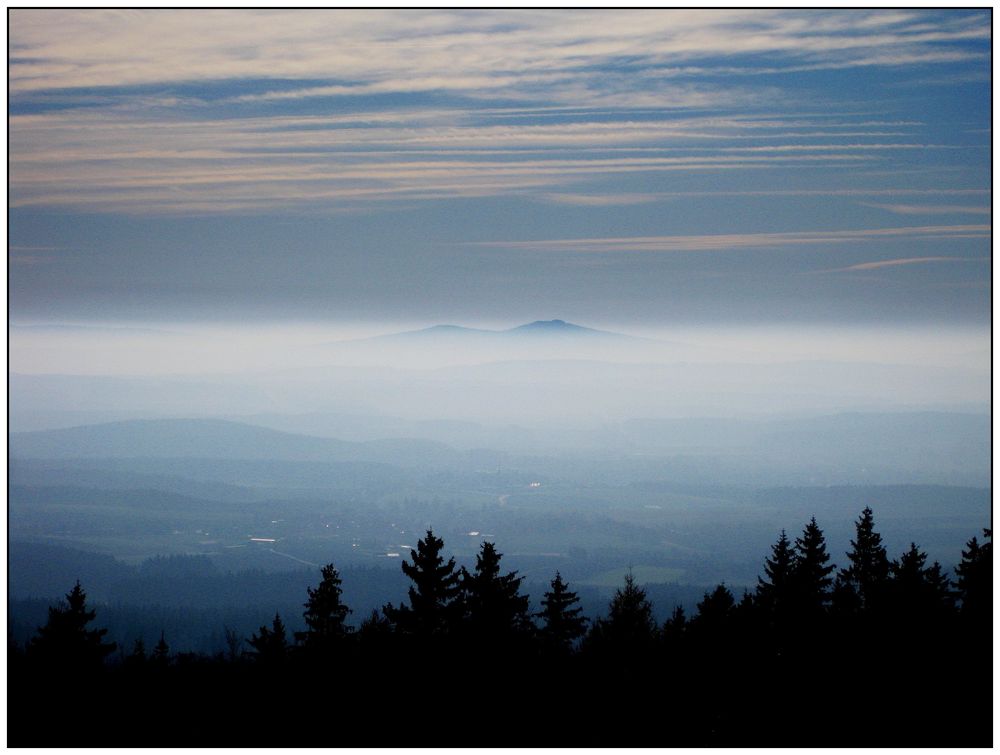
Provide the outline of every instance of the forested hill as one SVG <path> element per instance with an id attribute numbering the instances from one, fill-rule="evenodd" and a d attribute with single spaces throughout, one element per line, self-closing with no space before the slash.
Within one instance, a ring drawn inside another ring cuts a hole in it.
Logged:
<path id="1" fill-rule="evenodd" d="M 168 458 L 233 459 L 269 461 L 376 462 L 418 466 L 455 464 L 462 459 L 459 453 L 442 443 L 404 438 L 354 442 L 289 433 L 236 422 L 214 419 L 157 419 L 153 420 L 135 420 L 11 434 L 10 445 L 12 457 L 30 459 L 126 458 Z"/>
<path id="2" fill-rule="evenodd" d="M 289 632 L 280 613 L 246 638 L 224 626 L 227 651 L 211 656 L 172 652 L 165 631 L 155 643 L 116 648 L 78 581 L 27 644 L 9 647 L 9 741 L 11 746 L 295 746 L 735 746 L 988 746 L 992 744 L 992 543 L 989 529 L 969 540 L 952 575 L 913 544 L 899 555 L 887 552 L 869 507 L 856 519 L 851 551 L 839 569 L 832 564 L 823 532 L 812 518 L 798 534 L 782 532 L 765 558 L 756 588 L 737 596 L 723 583 L 706 592 L 691 616 L 678 606 L 665 622 L 656 622 L 646 589 L 629 572 L 600 619 L 585 619 L 576 593 L 557 571 L 533 612 L 520 575 L 506 570 L 496 545 L 483 541 L 473 568 L 458 567 L 429 529 L 401 566 L 409 585 L 406 599 L 360 617 L 351 614 L 340 572 L 329 563 L 303 597 L 302 631 Z"/>

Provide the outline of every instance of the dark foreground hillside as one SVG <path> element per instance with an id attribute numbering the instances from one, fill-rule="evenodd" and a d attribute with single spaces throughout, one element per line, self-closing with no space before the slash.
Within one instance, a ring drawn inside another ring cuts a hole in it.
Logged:
<path id="1" fill-rule="evenodd" d="M 500 552 L 485 542 L 472 572 L 443 557 L 443 542 L 429 531 L 402 569 L 412 584 L 406 602 L 357 619 L 357 628 L 349 624 L 337 570 L 327 565 L 303 605 L 306 630 L 289 636 L 280 615 L 246 640 L 232 636 L 229 653 L 212 656 L 171 653 L 166 636 L 152 649 L 138 644 L 116 655 L 79 584 L 25 647 L 10 647 L 8 674 L 8 746 L 16 746 L 795 746 L 992 746 L 992 559 L 990 534 L 970 540 L 951 580 L 915 546 L 890 560 L 867 508 L 858 521 L 845 567 L 835 569 L 814 519 L 794 540 L 783 533 L 766 559 L 757 590 L 739 597 L 720 585 L 704 597 L 690 618 L 679 608 L 662 626 L 655 623 L 645 592 L 629 575 L 610 603 L 606 618 L 585 622 L 575 594 L 557 573 L 534 616 L 515 573 L 503 573 Z"/>

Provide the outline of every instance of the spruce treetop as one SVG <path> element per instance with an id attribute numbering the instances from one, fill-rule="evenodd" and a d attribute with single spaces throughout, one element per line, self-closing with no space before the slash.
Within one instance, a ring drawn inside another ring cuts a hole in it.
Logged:
<path id="1" fill-rule="evenodd" d="M 829 563 L 830 557 L 826 549 L 825 537 L 813 516 L 804 529 L 802 535 L 795 540 L 794 553 L 794 561 L 791 576 L 792 596 L 795 603 L 804 610 L 814 612 L 822 610 L 829 598 L 829 590 L 833 581 L 830 575 L 836 567 Z"/>
<path id="2" fill-rule="evenodd" d="M 315 648 L 326 646 L 331 642 L 345 635 L 350 630 L 345 624 L 346 616 L 352 612 L 342 601 L 342 582 L 338 572 L 332 563 L 321 567 L 321 581 L 316 588 L 307 588 L 308 599 L 304 606 L 305 610 L 303 616 L 308 630 L 295 634 L 307 647 Z"/>
<path id="3" fill-rule="evenodd" d="M 518 577 L 516 571 L 501 575 L 500 562 L 502 556 L 491 542 L 483 542 L 477 558 L 475 569 L 471 574 L 463 568 L 461 572 L 461 583 L 466 619 L 474 634 L 503 635 L 526 630 L 531 622 L 528 615 L 529 598 L 518 593 L 523 577 Z"/>
<path id="4" fill-rule="evenodd" d="M 536 615 L 542 620 L 541 636 L 549 643 L 564 650 L 568 648 L 586 632 L 587 621 L 580 615 L 582 611 L 577 594 L 569 590 L 566 582 L 562 578 L 558 570 L 550 585 L 550 590 L 545 593 L 541 601 L 542 611 Z"/>
<path id="5" fill-rule="evenodd" d="M 403 573 L 414 583 L 408 590 L 409 605 L 395 607 L 388 605 L 383 609 L 386 615 L 403 633 L 423 635 L 441 634 L 451 630 L 456 625 L 461 606 L 459 599 L 461 593 L 460 574 L 456 571 L 454 558 L 445 561 L 441 553 L 444 544 L 442 539 L 434 536 L 432 530 L 427 530 L 426 536 L 418 541 L 416 549 L 410 551 L 411 562 L 404 561 L 401 565 Z"/>
<path id="6" fill-rule="evenodd" d="M 856 524 L 856 538 L 851 540 L 851 550 L 847 554 L 849 565 L 838 573 L 838 589 L 852 591 L 861 610 L 869 610 L 878 607 L 885 592 L 889 576 L 890 565 L 881 536 L 874 528 L 874 519 L 872 509 L 866 506 Z"/>
<path id="7" fill-rule="evenodd" d="M 38 634 L 31 642 L 30 651 L 44 661 L 67 666 L 89 666 L 98 665 L 117 648 L 117 643 L 105 643 L 103 639 L 108 629 L 88 629 L 87 625 L 96 618 L 96 611 L 88 608 L 86 602 L 86 594 L 78 580 L 61 605 L 49 607 L 47 624 L 38 628 Z"/>

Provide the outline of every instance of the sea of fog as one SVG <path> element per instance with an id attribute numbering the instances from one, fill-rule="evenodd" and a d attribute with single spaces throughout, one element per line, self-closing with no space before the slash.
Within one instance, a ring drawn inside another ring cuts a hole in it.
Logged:
<path id="1" fill-rule="evenodd" d="M 550 328 L 512 332 L 510 324 L 477 324 L 476 328 L 428 326 L 420 323 L 362 324 L 52 324 L 22 323 L 9 328 L 11 431 L 22 431 L 139 417 L 225 417 L 277 413 L 287 415 L 322 413 L 385 415 L 410 419 L 546 425 L 594 424 L 637 418 L 797 416 L 813 413 L 920 411 L 988 412 L 990 397 L 990 335 L 987 327 L 826 327 L 810 326 L 686 327 L 633 330 Z"/>

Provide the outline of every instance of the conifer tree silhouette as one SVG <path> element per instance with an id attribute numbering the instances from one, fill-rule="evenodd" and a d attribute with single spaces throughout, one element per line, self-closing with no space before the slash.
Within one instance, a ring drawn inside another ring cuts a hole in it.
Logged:
<path id="1" fill-rule="evenodd" d="M 957 578 L 956 587 L 961 604 L 960 611 L 964 618 L 989 624 L 992 616 L 992 556 L 991 529 L 983 529 L 984 542 L 981 546 L 975 536 L 966 545 L 966 549 L 962 551 L 962 559 L 955 569 Z"/>
<path id="2" fill-rule="evenodd" d="M 745 588 L 740 599 L 734 606 L 728 619 L 728 625 L 723 625 L 723 631 L 728 632 L 734 639 L 730 646 L 733 653 L 745 655 L 750 652 L 759 653 L 762 642 L 769 631 L 774 631 L 774 627 L 768 625 L 767 620 L 761 621 L 766 616 L 754 592 Z M 752 645 L 753 651 L 749 649 Z"/>
<path id="3" fill-rule="evenodd" d="M 734 597 L 724 583 L 720 583 L 712 592 L 706 592 L 704 598 L 697 605 L 697 612 L 691 621 L 692 627 L 704 635 L 712 635 L 724 630 L 732 618 L 736 605 Z"/>
<path id="4" fill-rule="evenodd" d="M 795 556 L 790 582 L 792 596 L 797 616 L 803 619 L 813 619 L 822 614 L 829 600 L 829 590 L 833 580 L 829 575 L 835 569 L 834 565 L 828 563 L 830 559 L 826 549 L 825 537 L 813 517 L 804 529 L 803 534 L 795 540 Z"/>
<path id="5" fill-rule="evenodd" d="M 581 616 L 582 609 L 579 605 L 578 595 L 568 589 L 568 586 L 558 571 L 550 584 L 551 589 L 545 593 L 541 602 L 542 610 L 537 615 L 543 622 L 540 632 L 543 642 L 548 648 L 561 652 L 568 651 L 576 640 L 586 632 L 587 620 Z"/>
<path id="6" fill-rule="evenodd" d="M 54 667 L 75 668 L 100 666 L 104 659 L 116 649 L 117 643 L 105 643 L 103 639 L 108 629 L 87 629 L 87 625 L 96 618 L 96 611 L 87 608 L 85 593 L 78 580 L 61 605 L 49 607 L 47 624 L 38 629 L 38 635 L 33 638 L 28 649 L 30 654 L 39 660 Z"/>
<path id="7" fill-rule="evenodd" d="M 132 651 L 126 659 L 126 664 L 133 665 L 143 665 L 147 659 L 146 654 L 144 640 L 140 637 L 135 640 Z"/>
<path id="8" fill-rule="evenodd" d="M 919 549 L 914 542 L 899 560 L 893 560 L 890 564 L 892 606 L 894 614 L 911 621 L 932 620 L 941 616 L 947 610 L 953 608 L 953 599 L 949 581 L 942 571 L 941 565 L 936 561 L 929 567 L 925 567 L 927 555 Z"/>
<path id="9" fill-rule="evenodd" d="M 662 631 L 664 641 L 669 644 L 679 641 L 686 633 L 688 623 L 685 611 L 681 605 L 676 605 L 671 615 L 665 622 Z"/>
<path id="10" fill-rule="evenodd" d="M 387 617 L 401 633 L 423 636 L 441 635 L 456 627 L 461 612 L 459 575 L 456 571 L 454 557 L 445 562 L 441 554 L 443 540 L 434 536 L 432 530 L 427 530 L 425 538 L 418 540 L 417 549 L 410 552 L 412 563 L 402 562 L 403 573 L 412 580 L 413 584 L 408 590 L 409 604 L 396 607 L 387 604 L 383 610 Z"/>
<path id="11" fill-rule="evenodd" d="M 766 613 L 771 620 L 780 624 L 786 619 L 790 608 L 793 576 L 796 564 L 796 555 L 791 542 L 787 536 L 785 530 L 781 530 L 779 539 L 772 547 L 771 557 L 766 559 L 764 569 L 766 579 L 759 577 L 756 592 L 757 606 Z"/>
<path id="12" fill-rule="evenodd" d="M 689 623 L 687 648 L 693 651 L 694 656 L 699 659 L 701 670 L 709 679 L 724 668 L 728 668 L 738 656 L 738 643 L 733 641 L 744 639 L 737 632 L 737 608 L 733 593 L 721 582 L 712 590 L 704 593 L 703 599 L 697 603 L 696 610 Z"/>
<path id="13" fill-rule="evenodd" d="M 516 634 L 527 632 L 530 625 L 528 596 L 519 594 L 520 583 L 524 580 L 513 571 L 505 575 L 500 573 L 500 561 L 502 556 L 491 542 L 483 542 L 477 556 L 475 569 L 471 574 L 463 568 L 461 572 L 461 596 L 467 627 L 474 636 L 493 639 L 508 638 Z"/>
<path id="14" fill-rule="evenodd" d="M 835 590 L 839 604 L 843 607 L 853 607 L 862 612 L 869 612 L 877 610 L 882 607 L 887 587 L 889 575 L 889 561 L 879 533 L 875 531 L 873 513 L 871 507 L 866 507 L 856 523 L 856 538 L 850 541 L 852 548 L 847 554 L 849 565 L 838 572 Z"/>
<path id="15" fill-rule="evenodd" d="M 609 613 L 607 618 L 594 623 L 591 632 L 591 640 L 603 644 L 610 644 L 613 648 L 634 653 L 643 652 L 656 637 L 657 629 L 652 612 L 652 606 L 645 591 L 636 582 L 630 567 L 625 576 L 623 586 L 617 589 L 609 605 Z"/>
<path id="16" fill-rule="evenodd" d="M 833 569 L 822 533 L 813 518 L 792 545 L 784 530 L 768 556 L 754 593 L 744 592 L 739 604 L 724 583 L 705 593 L 690 622 L 678 605 L 658 636 L 649 599 L 630 569 L 608 608 L 608 617 L 591 625 L 579 654 L 566 652 L 586 627 L 578 599 L 557 571 L 540 606 L 542 649 L 515 642 L 515 652 L 490 657 L 476 651 L 471 662 L 463 633 L 446 634 L 462 616 L 468 629 L 477 615 L 482 627 L 505 632 L 529 619 L 518 573 L 504 574 L 495 545 L 483 543 L 472 574 L 442 557 L 443 542 L 429 531 L 402 569 L 412 580 L 409 605 L 372 612 L 347 648 L 362 651 L 357 663 L 346 652 L 338 669 L 352 686 L 343 695 L 319 698 L 314 708 L 272 697 L 261 704 L 261 690 L 274 690 L 283 697 L 316 681 L 327 684 L 333 664 L 292 664 L 303 657 L 290 650 L 280 614 L 247 641 L 259 663 L 189 663 L 195 654 L 178 654 L 170 671 L 161 671 L 170 657 L 164 633 L 148 657 L 141 637 L 124 661 L 127 670 L 98 673 L 100 662 L 115 646 L 101 641 L 106 631 L 86 629 L 95 617 L 79 584 L 50 615 L 22 659 L 9 636 L 11 688 L 18 692 L 10 718 L 40 741 L 51 720 L 71 736 L 82 736 L 110 708 L 148 727 L 148 710 L 174 717 L 198 703 L 210 711 L 213 703 L 266 714 L 273 727 L 240 727 L 254 743 L 264 735 L 301 736 L 318 712 L 360 716 L 387 677 L 414 681 L 378 722 L 399 721 L 404 740 L 417 731 L 417 744 L 436 743 L 433 722 L 448 701 L 449 726 L 459 744 L 476 740 L 495 719 L 497 706 L 518 698 L 533 712 L 513 734 L 582 711 L 588 721 L 605 715 L 608 725 L 580 731 L 575 743 L 715 745 L 732 742 L 749 746 L 984 744 L 991 741 L 991 677 L 979 665 L 991 657 L 991 532 L 969 541 L 956 571 L 962 612 L 958 612 L 943 568 L 913 544 L 887 567 L 879 616 L 825 612 Z M 327 564 L 319 586 L 310 590 L 304 613 L 309 630 L 347 632 L 339 574 Z M 883 549 L 868 508 L 858 520 L 850 565 L 836 582 L 859 601 L 855 581 L 863 563 L 878 563 Z M 782 604 L 784 594 L 790 617 L 784 639 L 774 643 L 775 624 L 757 620 Z M 191 729 L 232 736 L 231 718 L 213 713 Z M 71 678 L 40 672 L 35 659 L 55 659 L 59 669 L 91 659 Z M 636 716 L 631 690 L 645 690 L 665 677 L 663 694 L 640 702 Z M 393 629 L 444 637 L 442 642 L 401 639 Z M 656 716 L 666 703 L 675 714 L 667 728 Z M 838 723 L 876 707 L 847 726 Z M 227 627 L 227 642 L 243 641 Z M 888 689 L 879 680 L 904 680 Z M 947 695 L 927 695 L 927 689 L 947 690 Z M 204 684 L 218 672 L 221 685 Z M 362 725 L 356 737 L 372 736 Z M 454 690 L 468 691 L 455 701 Z"/>
<path id="17" fill-rule="evenodd" d="M 379 642 L 390 636 L 393 630 L 392 624 L 387 617 L 376 609 L 372 609 L 371 614 L 361 622 L 358 631 L 358 635 L 363 642 Z"/>
<path id="18" fill-rule="evenodd" d="M 169 651 L 169 646 L 165 639 L 164 631 L 161 631 L 161 636 L 157 644 L 154 648 L 151 659 L 157 666 L 164 667 L 168 665 L 170 660 Z"/>
<path id="19" fill-rule="evenodd" d="M 396 629 L 383 610 L 373 608 L 367 617 L 360 622 L 357 631 L 354 635 L 357 641 L 351 646 L 355 649 L 350 658 L 362 657 L 368 664 L 383 668 L 392 667 L 397 668 L 413 659 L 412 647 L 408 647 L 406 642 L 400 643 Z"/>
<path id="20" fill-rule="evenodd" d="M 307 588 L 308 600 L 304 605 L 305 610 L 303 615 L 308 629 L 303 632 L 296 632 L 295 636 L 307 651 L 327 652 L 350 631 L 345 624 L 346 617 L 351 611 L 342 601 L 342 582 L 338 572 L 331 563 L 321 567 L 321 581 L 317 588 Z"/>
<path id="21" fill-rule="evenodd" d="M 734 617 L 738 618 L 742 624 L 748 625 L 752 622 L 758 611 L 759 607 L 753 594 L 748 589 L 744 589 L 744 591 L 739 602 L 734 606 Z"/>
<path id="22" fill-rule="evenodd" d="M 253 634 L 247 641 L 253 649 L 253 654 L 260 663 L 271 666 L 279 664 L 286 658 L 288 645 L 285 627 L 278 613 L 276 613 L 270 630 L 266 625 L 262 625 L 257 633 Z"/>
<path id="23" fill-rule="evenodd" d="M 224 625 L 223 629 L 225 645 L 226 645 L 228 658 L 229 662 L 236 662 L 240 656 L 240 649 L 244 641 L 241 635 L 234 628 Z"/>

